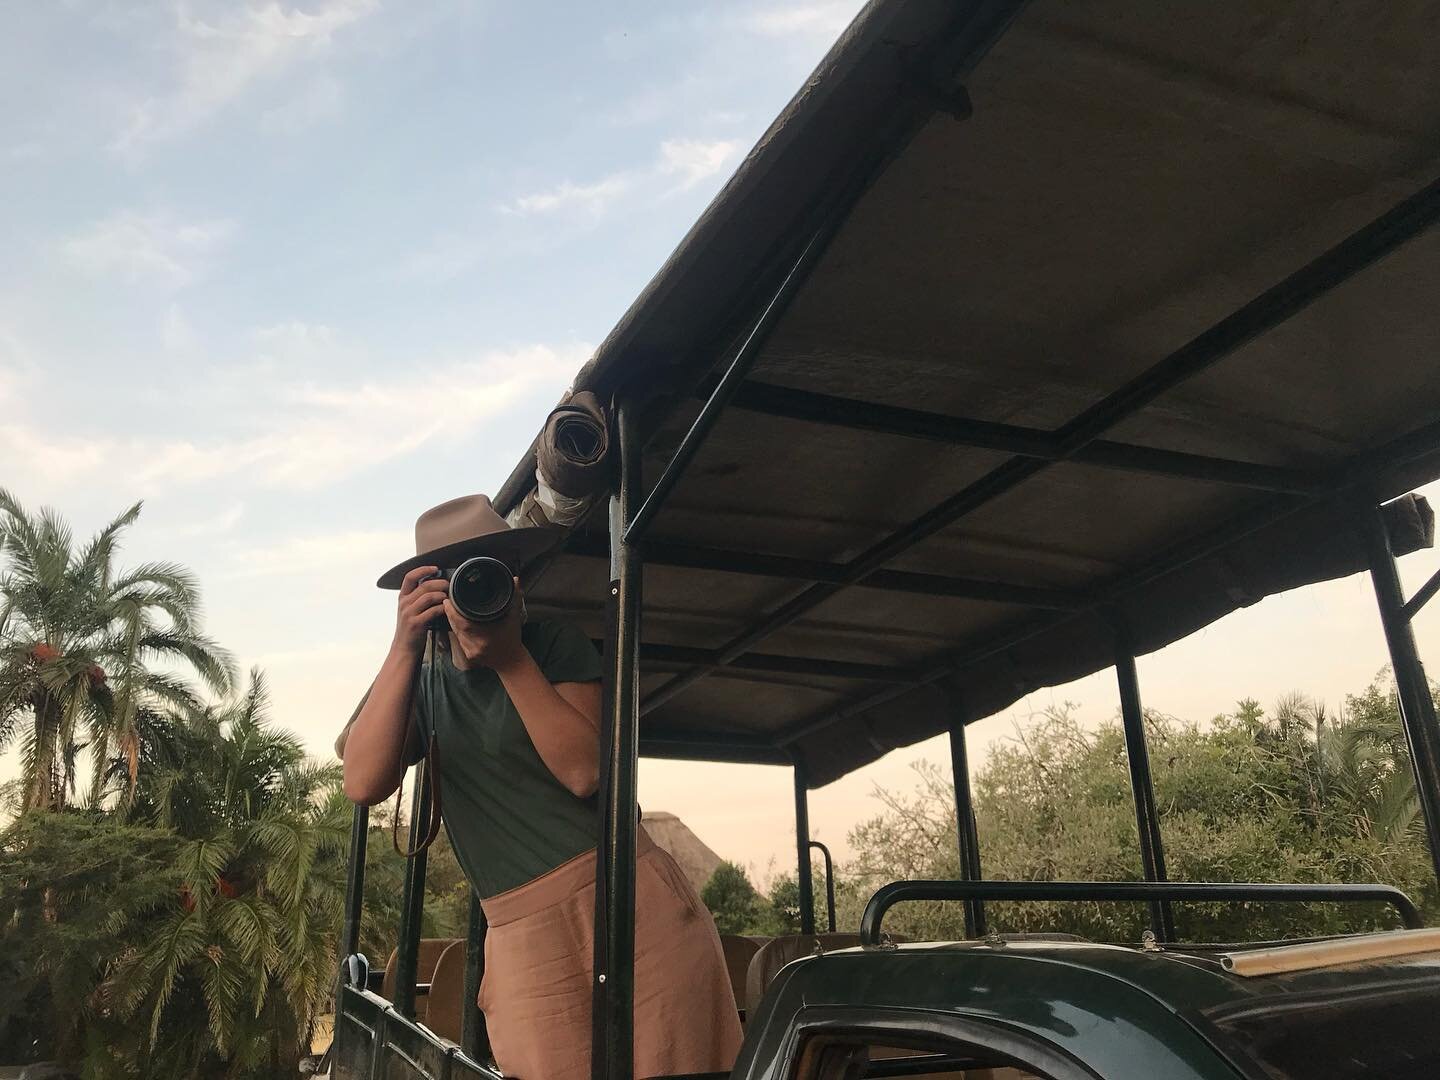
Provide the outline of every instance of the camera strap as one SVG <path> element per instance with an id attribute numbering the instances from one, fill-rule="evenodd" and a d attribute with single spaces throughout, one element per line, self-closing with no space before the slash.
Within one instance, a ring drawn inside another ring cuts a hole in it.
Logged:
<path id="1" fill-rule="evenodd" d="M 403 802 L 404 778 L 397 789 L 395 811 L 392 817 L 392 844 L 396 852 L 408 860 L 426 851 L 438 836 L 442 822 L 441 782 L 436 753 L 437 744 L 432 717 L 426 737 L 423 764 L 424 776 L 429 782 L 430 795 L 427 820 L 423 836 L 413 850 L 407 850 L 400 844 L 399 825 Z M 436 647 L 435 632 L 431 631 L 427 649 L 430 655 L 429 674 L 431 707 L 433 711 L 438 683 L 439 651 Z M 417 782 L 423 782 L 421 775 L 417 770 Z"/>

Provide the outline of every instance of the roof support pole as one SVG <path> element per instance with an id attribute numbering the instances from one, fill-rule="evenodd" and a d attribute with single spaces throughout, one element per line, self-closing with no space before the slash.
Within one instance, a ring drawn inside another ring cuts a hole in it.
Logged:
<path id="1" fill-rule="evenodd" d="M 827 845 L 817 840 L 810 840 L 807 847 L 812 850 L 818 850 L 821 854 L 825 870 L 826 882 L 826 908 L 828 933 L 835 933 L 837 928 L 836 914 L 835 886 L 833 857 Z"/>
<path id="2" fill-rule="evenodd" d="M 353 960 L 359 953 L 368 830 L 368 807 L 356 804 L 352 819 L 343 920 L 338 952 L 340 960 L 333 1012 L 335 1017 L 333 1043 L 329 1056 L 332 1061 L 341 1059 L 340 1046 L 346 1025 L 338 1021 L 342 1013 L 344 989 L 349 985 L 363 990 L 368 973 L 364 965 Z"/>
<path id="3" fill-rule="evenodd" d="M 938 442 L 942 444 L 993 450 L 1049 460 L 1063 460 L 1067 455 L 1056 436 L 1048 431 L 856 400 L 776 385 L 749 382 L 738 391 L 730 404 L 734 408 L 821 425 Z M 1101 440 L 1097 440 L 1068 456 L 1075 462 L 1103 468 L 1187 479 L 1289 494 L 1307 494 L 1319 491 L 1320 476 L 1299 470 Z"/>
<path id="4" fill-rule="evenodd" d="M 641 484 L 641 459 L 632 404 L 622 398 L 615 409 L 619 456 L 618 486 L 610 501 L 609 524 L 612 550 L 609 594 L 610 614 L 606 655 L 608 671 L 604 689 L 600 791 L 600 856 L 597 860 L 596 927 L 594 952 L 592 1076 L 595 1080 L 633 1080 L 635 885 L 636 870 L 639 672 L 643 569 L 638 546 L 624 539 Z"/>
<path id="5" fill-rule="evenodd" d="M 800 911 L 800 934 L 812 935 L 816 932 L 814 906 L 813 876 L 810 855 L 810 845 L 808 803 L 808 780 L 803 766 L 798 760 L 794 767 L 795 819 L 797 843 L 797 877 Z"/>
<path id="6" fill-rule="evenodd" d="M 813 233 L 735 354 L 657 482 L 625 529 L 624 540 L 633 542 L 641 538 L 692 461 L 722 412 L 753 366 L 773 329 L 823 253 L 845 215 L 841 214 L 832 222 L 822 226 Z"/>
<path id="7" fill-rule="evenodd" d="M 341 960 L 359 952 L 368 831 L 368 807 L 356 804 L 353 812 L 350 841 L 345 904 L 340 947 Z"/>
<path id="8" fill-rule="evenodd" d="M 1440 591 L 1440 571 L 1437 571 L 1422 585 L 1404 606 L 1403 615 L 1407 622 L 1413 620 L 1414 616 Z"/>
<path id="9" fill-rule="evenodd" d="M 1440 220 L 1440 183 L 1437 179 L 1244 305 L 1073 418 L 1053 433 L 1061 459 L 1070 459 L 1118 423 L 1287 320 Z M 1011 491 L 1054 464 L 1044 459 L 1014 456 L 847 562 L 843 582 L 815 584 L 775 609 L 720 648 L 716 662 L 680 673 L 647 696 L 642 709 L 647 712 L 670 700 L 780 629 L 787 627 L 843 589 L 856 584 L 910 548 Z"/>
<path id="10" fill-rule="evenodd" d="M 427 851 L 422 843 L 430 816 L 431 780 L 427 762 L 422 761 L 417 765 L 410 815 L 410 830 L 407 851 L 416 852 L 406 862 L 402 894 L 401 920 L 398 941 L 394 1008 L 405 1018 L 414 1020 L 419 946 L 427 865 Z"/>
<path id="11" fill-rule="evenodd" d="M 981 881 L 982 877 L 977 826 L 974 813 L 965 726 L 958 714 L 953 714 L 949 729 L 949 739 L 955 800 L 959 858 L 959 879 L 967 881 Z M 973 898 L 964 901 L 965 932 L 968 939 L 984 937 L 988 931 L 983 899 Z"/>
<path id="12" fill-rule="evenodd" d="M 1361 521 L 1375 592 L 1395 677 L 1401 717 L 1408 745 L 1435 875 L 1440 879 L 1440 726 L 1424 669 L 1419 657 L 1410 621 L 1406 616 L 1404 596 L 1383 515 L 1378 506 L 1369 506 L 1362 512 Z"/>
<path id="13" fill-rule="evenodd" d="M 484 947 L 488 927 L 478 893 L 472 889 L 468 922 L 462 1012 L 461 1047 L 464 1053 L 475 1062 L 483 1061 L 489 1052 L 488 1037 L 484 1016 L 478 1005 L 478 994 L 484 971 Z"/>
<path id="14" fill-rule="evenodd" d="M 1116 664 L 1127 757 L 1137 822 L 1143 874 L 1147 882 L 1165 882 L 1167 878 L 1158 810 L 1156 805 L 1135 659 L 1123 627 L 1116 622 Z M 1168 900 L 1158 899 L 1150 901 L 1152 929 L 1161 942 L 1175 941 L 1173 915 Z"/>

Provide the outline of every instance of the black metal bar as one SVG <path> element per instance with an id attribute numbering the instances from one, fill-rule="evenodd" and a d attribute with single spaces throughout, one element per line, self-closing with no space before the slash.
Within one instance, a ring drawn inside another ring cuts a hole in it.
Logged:
<path id="1" fill-rule="evenodd" d="M 772 654 L 748 653 L 727 665 L 737 670 L 804 675 L 866 681 L 903 681 L 910 673 L 909 669 L 898 667 L 821 658 L 797 657 Z M 662 643 L 641 643 L 640 660 L 657 663 L 688 664 L 708 662 L 715 654 L 712 650 Z M 603 651 L 603 643 L 596 642 L 597 647 Z"/>
<path id="2" fill-rule="evenodd" d="M 597 896 L 597 939 L 594 971 L 596 998 L 595 1050 L 591 1074 L 598 1080 L 633 1080 L 635 893 L 637 820 L 639 657 L 642 604 L 642 566 L 639 548 L 625 539 L 635 499 L 641 489 L 641 458 L 632 406 L 622 398 L 615 411 L 619 453 L 619 486 L 610 503 L 610 526 L 613 545 L 611 588 L 614 609 L 613 648 L 608 654 L 610 674 L 609 704 L 603 741 L 607 751 L 601 792 L 602 830 L 601 873 L 604 883 Z"/>
<path id="3" fill-rule="evenodd" d="M 626 527 L 624 538 L 629 543 L 641 538 L 697 453 L 735 391 L 747 376 L 774 327 L 810 274 L 844 217 L 842 213 L 813 233 L 732 359 L 657 482 Z"/>
<path id="4" fill-rule="evenodd" d="M 1414 617 L 1440 590 L 1440 570 L 1437 570 L 1416 592 L 1405 604 L 1402 610 L 1403 617 L 1407 622 L 1412 621 Z"/>
<path id="5" fill-rule="evenodd" d="M 1112 605 L 1128 593 L 1225 548 L 1314 504 L 1318 498 L 1278 497 L 1261 508 L 1240 515 L 1199 536 L 1186 539 L 1094 590 L 1093 608 Z M 936 663 L 898 684 L 868 695 L 824 715 L 799 722 L 775 737 L 777 746 L 790 746 L 837 722 L 862 714 L 915 688 L 949 677 L 1072 620 L 1075 616 L 1067 615 L 1056 618 L 1030 621 L 1002 634 L 987 634 L 983 644 Z M 1365 453 L 1333 474 L 1332 497 L 1372 484 L 1387 473 L 1440 450 L 1440 421 L 1414 430 L 1381 447 Z"/>
<path id="6" fill-rule="evenodd" d="M 979 882 L 914 880 L 895 882 L 880 888 L 868 902 L 862 918 L 860 934 L 863 945 L 879 944 L 882 919 L 891 907 L 900 902 L 980 899 L 988 901 L 1087 902 L 1232 902 L 1236 903 L 1297 902 L 1383 903 L 1394 907 L 1406 928 L 1415 929 L 1424 925 L 1420 911 L 1406 894 L 1392 886 L 1373 884 L 1248 883 L 1029 881 L 985 881 Z"/>
<path id="7" fill-rule="evenodd" d="M 1207 369 L 1256 337 L 1282 323 L 1440 218 L 1440 180 L 1435 181 L 1218 323 L 1058 429 L 1056 436 L 1065 455 L 1069 457 L 1162 393 Z M 891 559 L 1048 468 L 1053 461 L 1016 456 L 996 468 L 847 563 L 844 582 L 814 584 L 721 647 L 717 664 L 697 667 L 676 676 L 648 696 L 642 704 L 642 714 L 670 700 L 773 633 L 789 625 L 845 587 L 859 582 Z"/>
<path id="8" fill-rule="evenodd" d="M 478 893 L 472 889 L 467 929 L 465 969 L 462 1010 L 461 1048 L 466 1055 L 476 1061 L 483 1061 L 489 1054 L 488 1037 L 484 1016 L 478 1005 L 478 996 L 484 973 L 484 952 L 487 924 Z"/>
<path id="9" fill-rule="evenodd" d="M 1044 430 L 950 416 L 769 384 L 749 382 L 732 396 L 731 407 L 799 421 L 1002 452 L 1049 460 L 1064 460 L 1111 469 L 1201 481 L 1288 494 L 1318 493 L 1321 478 L 1312 472 L 1129 444 L 1099 440 L 1069 454 L 1055 433 Z"/>
<path id="10" fill-rule="evenodd" d="M 353 959 L 359 952 L 362 923 L 365 870 L 368 835 L 368 807 L 357 804 L 353 810 L 343 919 L 338 951 L 340 960 L 335 989 L 333 1014 L 336 1018 L 333 1028 L 332 1044 L 325 1056 L 331 1062 L 339 1058 L 346 1025 L 340 1023 L 345 987 L 358 984 L 358 988 L 363 990 L 367 966 Z"/>
<path id="11" fill-rule="evenodd" d="M 1417 650 L 1412 627 L 1404 612 L 1404 597 L 1387 530 L 1379 506 L 1369 506 L 1361 514 L 1361 524 L 1369 558 L 1372 581 L 1391 658 L 1402 722 L 1409 747 L 1416 787 L 1436 877 L 1440 881 L 1440 725 L 1426 675 Z"/>
<path id="12" fill-rule="evenodd" d="M 829 933 L 836 933 L 836 904 L 833 859 L 828 846 L 818 840 L 809 840 L 808 849 L 821 851 L 824 864 L 826 881 L 827 924 Z"/>
<path id="13" fill-rule="evenodd" d="M 1116 637 L 1115 656 L 1122 717 L 1143 874 L 1147 881 L 1163 882 L 1167 879 L 1159 815 L 1155 799 L 1136 663 L 1124 630 L 1118 619 L 1112 619 Z M 1152 928 L 1160 942 L 1172 941 L 1175 937 L 1173 918 L 1168 902 L 1157 898 L 1151 904 Z"/>
<path id="14" fill-rule="evenodd" d="M 358 952 L 360 944 L 369 815 L 368 806 L 356 805 L 353 812 L 349 851 L 345 904 L 340 944 L 340 955 L 342 959 Z"/>
<path id="15" fill-rule="evenodd" d="M 978 831 L 974 810 L 968 762 L 968 751 L 965 727 L 959 716 L 953 714 L 948 730 L 952 767 L 952 780 L 955 798 L 960 876 L 962 880 L 978 881 L 983 879 L 979 848 Z M 983 901 L 976 899 L 965 900 L 964 911 L 966 937 L 972 939 L 983 936 L 988 932 Z"/>
<path id="16" fill-rule="evenodd" d="M 808 803 L 808 785 L 804 766 L 797 761 L 794 767 L 795 820 L 797 843 L 797 880 L 800 909 L 800 934 L 811 935 L 816 932 L 815 927 L 813 880 L 810 856 L 810 845 Z"/>
<path id="17" fill-rule="evenodd" d="M 1137 412 L 1155 398 L 1297 314 L 1325 294 L 1390 253 L 1440 220 L 1440 179 L 1437 179 L 1271 288 L 1066 424 L 1057 433 L 1063 445 L 1072 451 L 1092 441 L 1118 421 Z"/>
<path id="18" fill-rule="evenodd" d="M 878 570 L 856 586 L 875 590 L 969 599 L 1053 610 L 1081 610 L 1091 602 L 1088 595 L 1066 590 L 999 581 L 904 571 Z M 696 546 L 648 539 L 640 545 L 647 564 L 814 582 L 844 583 L 847 570 L 845 564 Z M 605 558 L 609 552 L 597 537 L 578 533 L 566 546 L 566 554 Z"/>
<path id="19" fill-rule="evenodd" d="M 399 933 L 394 1007 L 401 1016 L 409 1020 L 414 1020 L 419 947 L 427 863 L 427 852 L 422 844 L 430 815 L 431 781 L 426 763 L 422 762 L 416 766 L 409 826 L 408 851 L 420 850 L 407 860 L 403 884 L 401 920 Z"/>

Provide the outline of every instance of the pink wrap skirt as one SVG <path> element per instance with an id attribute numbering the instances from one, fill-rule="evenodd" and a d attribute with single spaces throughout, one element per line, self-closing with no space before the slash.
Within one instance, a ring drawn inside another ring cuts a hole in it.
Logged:
<path id="1" fill-rule="evenodd" d="M 493 1054 L 502 1073 L 525 1080 L 589 1080 L 592 1037 L 592 983 L 596 855 L 591 851 L 524 885 L 481 902 L 488 922 L 479 1004 L 485 1014 Z M 634 1061 L 637 1080 L 667 1075 L 729 1071 L 740 1048 L 741 1029 L 722 949 L 712 917 L 672 857 L 653 843 L 642 827 L 637 836 Z"/>

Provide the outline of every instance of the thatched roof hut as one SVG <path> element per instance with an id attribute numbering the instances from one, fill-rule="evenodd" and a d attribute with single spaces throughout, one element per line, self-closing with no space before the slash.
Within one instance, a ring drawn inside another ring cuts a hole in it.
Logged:
<path id="1" fill-rule="evenodd" d="M 666 812 L 643 812 L 642 823 L 653 840 L 673 857 L 697 891 L 702 889 L 722 861 L 721 857 L 702 841 L 674 814 Z"/>

